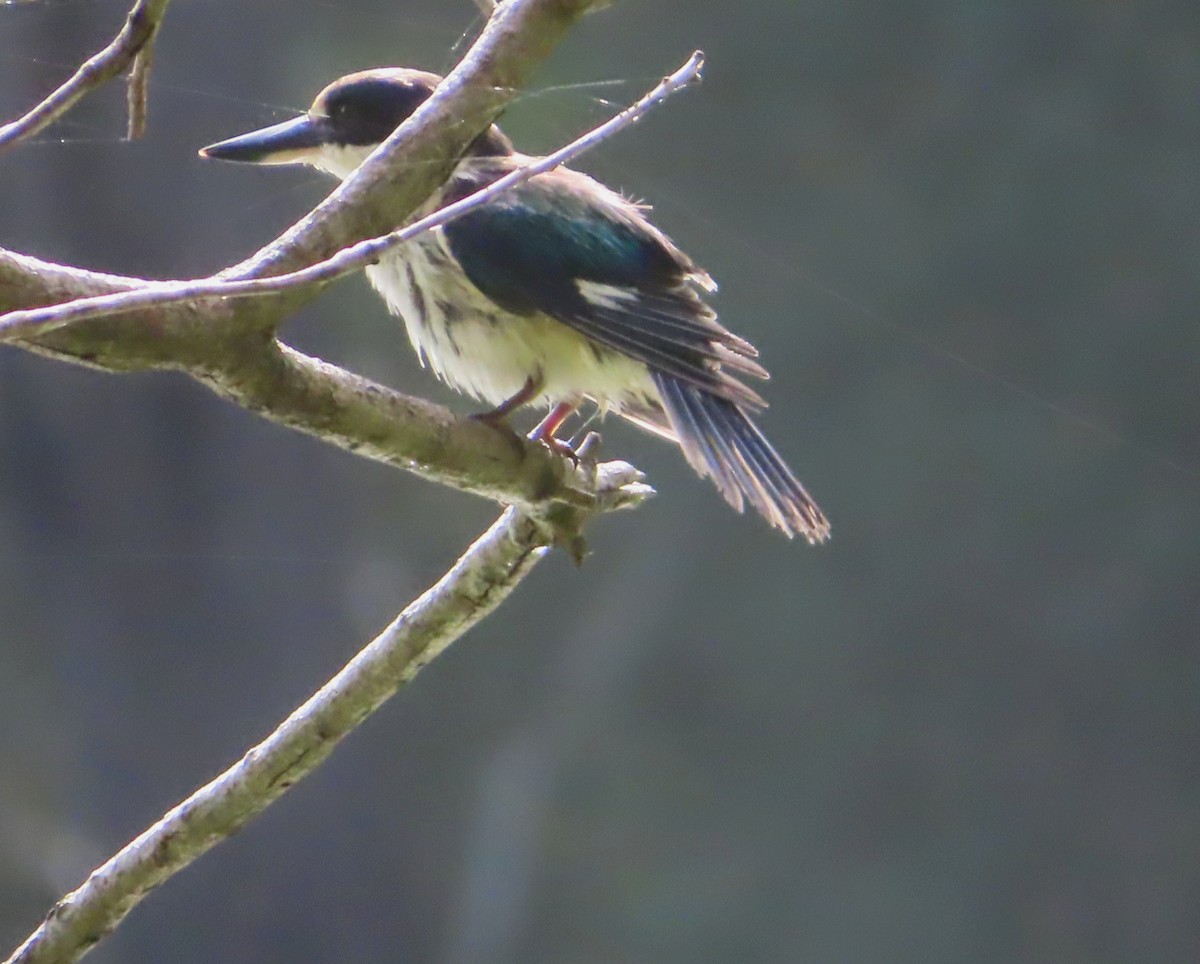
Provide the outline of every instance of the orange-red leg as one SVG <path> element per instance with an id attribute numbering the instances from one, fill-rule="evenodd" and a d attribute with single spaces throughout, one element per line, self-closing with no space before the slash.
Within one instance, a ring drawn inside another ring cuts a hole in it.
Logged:
<path id="1" fill-rule="evenodd" d="M 499 428 L 507 428 L 506 419 L 513 411 L 533 399 L 541 390 L 543 383 L 541 378 L 530 375 L 520 390 L 491 410 L 473 414 L 472 418 Z"/>
<path id="2" fill-rule="evenodd" d="M 565 455 L 573 458 L 575 454 L 570 444 L 555 437 L 556 433 L 565 421 L 576 411 L 577 404 L 569 402 L 562 402 L 555 406 L 539 423 L 529 435 L 530 440 L 541 441 L 558 454 Z"/>
<path id="3" fill-rule="evenodd" d="M 553 438 L 562 425 L 575 411 L 577 407 L 574 403 L 564 402 L 555 406 L 532 431 L 528 437 L 532 440 L 546 441 Z"/>
<path id="4" fill-rule="evenodd" d="M 517 438 L 505 420 L 516 409 L 532 400 L 542 389 L 544 382 L 541 377 L 529 376 L 519 391 L 491 410 L 469 416 Z M 577 403 L 563 402 L 553 407 L 527 437 L 533 441 L 541 441 L 558 454 L 573 458 L 575 454 L 570 444 L 555 437 L 556 433 L 577 408 Z"/>

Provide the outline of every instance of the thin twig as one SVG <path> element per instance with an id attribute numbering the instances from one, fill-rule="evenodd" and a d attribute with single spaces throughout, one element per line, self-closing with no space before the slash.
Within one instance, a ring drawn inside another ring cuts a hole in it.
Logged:
<path id="1" fill-rule="evenodd" d="M 678 69 L 638 101 L 604 123 L 551 154 L 514 170 L 485 188 L 389 234 L 355 243 L 323 261 L 283 275 L 234 281 L 164 282 L 134 290 L 82 299 L 58 305 L 15 311 L 0 316 L 0 341 L 32 337 L 63 326 L 134 309 L 157 308 L 205 299 L 240 297 L 278 293 L 294 287 L 328 283 L 378 260 L 393 248 L 429 230 L 445 224 L 531 178 L 566 163 L 634 123 L 673 94 L 700 80 L 704 55 L 698 50 Z"/>
<path id="2" fill-rule="evenodd" d="M 170 0 L 137 0 L 127 17 L 122 29 L 108 45 L 84 62 L 70 78 L 19 119 L 0 127 L 0 151 L 39 132 L 63 115 L 81 98 L 117 75 L 133 62 L 143 60 L 140 56 L 153 41 Z M 145 73 L 149 65 L 148 55 L 139 69 L 136 62 L 130 89 L 130 136 L 133 136 L 135 116 L 134 87 L 138 88 L 138 124 L 144 123 Z"/>
<path id="3" fill-rule="evenodd" d="M 127 82 L 127 140 L 139 139 L 144 135 L 147 123 L 148 107 L 148 83 L 154 55 L 153 39 L 158 27 L 134 58 Z"/>

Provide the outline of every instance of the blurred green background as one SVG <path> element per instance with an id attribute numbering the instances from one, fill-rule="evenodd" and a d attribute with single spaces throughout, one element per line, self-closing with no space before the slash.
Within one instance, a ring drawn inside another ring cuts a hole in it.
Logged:
<path id="1" fill-rule="evenodd" d="M 773 374 L 764 426 L 834 522 L 833 543 L 811 550 L 731 512 L 668 446 L 610 422 L 604 448 L 645 468 L 661 495 L 639 512 L 600 520 L 583 571 L 553 556 L 496 615 L 451 650 L 264 817 L 151 897 L 89 961 L 777 962 L 1193 961 L 1200 946 L 1200 418 L 1196 297 L 1200 270 L 1200 8 L 1190 2 L 651 2 L 626 0 L 582 23 L 503 123 L 526 151 L 548 151 L 632 100 L 698 46 L 709 54 L 707 80 L 579 165 L 656 207 L 656 221 L 719 280 L 722 320 L 757 344 Z M 113 377 L 0 350 L 0 946 L 13 946 L 93 865 L 255 742 L 443 570 L 496 513 L 495 506 L 364 461 L 262 421 L 170 373 Z M 0 245 L 51 259 L 154 278 L 206 274 L 246 255 L 302 214 L 332 186 L 316 173 L 203 163 L 197 146 L 293 115 L 331 78 L 381 63 L 447 69 L 479 18 L 472 0 L 175 0 L 158 44 L 146 139 L 123 143 L 123 89 L 106 89 L 34 142 L 2 157 Z M 0 117 L 16 116 L 117 29 L 127 1 L 24 3 L 0 8 Z M 395 386 L 471 409 L 418 368 L 400 329 L 360 279 L 349 280 L 292 321 L 284 334 L 298 346 Z"/>

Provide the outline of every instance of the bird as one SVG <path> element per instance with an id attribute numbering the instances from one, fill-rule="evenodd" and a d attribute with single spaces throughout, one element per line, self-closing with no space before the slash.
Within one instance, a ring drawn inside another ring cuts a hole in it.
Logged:
<path id="1" fill-rule="evenodd" d="M 678 445 L 689 463 L 739 512 L 748 504 L 776 529 L 814 544 L 826 541 L 831 528 L 823 512 L 752 419 L 767 403 L 743 378 L 768 379 L 753 344 L 724 327 L 705 298 L 717 290 L 713 279 L 648 219 L 648 208 L 574 169 L 559 167 L 530 178 L 439 227 L 414 237 L 366 268 L 367 279 L 402 321 L 420 361 L 451 387 L 493 407 L 475 417 L 504 429 L 511 412 L 525 405 L 543 407 L 548 413 L 531 436 L 558 450 L 570 450 L 555 434 L 580 405 L 588 401 Z M 354 72 L 327 85 L 303 115 L 200 148 L 202 158 L 257 164 L 304 164 L 344 180 L 433 92 L 442 77 L 408 67 L 383 67 Z M 475 193 L 531 160 L 494 124 L 473 140 L 444 184 L 412 217 L 419 217 Z"/>

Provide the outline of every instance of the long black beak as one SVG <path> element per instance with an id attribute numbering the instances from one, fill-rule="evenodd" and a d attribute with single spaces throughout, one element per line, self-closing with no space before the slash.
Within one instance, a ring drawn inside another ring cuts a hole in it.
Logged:
<path id="1" fill-rule="evenodd" d="M 329 142 L 326 119 L 306 115 L 219 142 L 200 149 L 199 154 L 203 157 L 229 161 L 262 164 L 279 164 L 304 163 L 318 150 Z"/>

